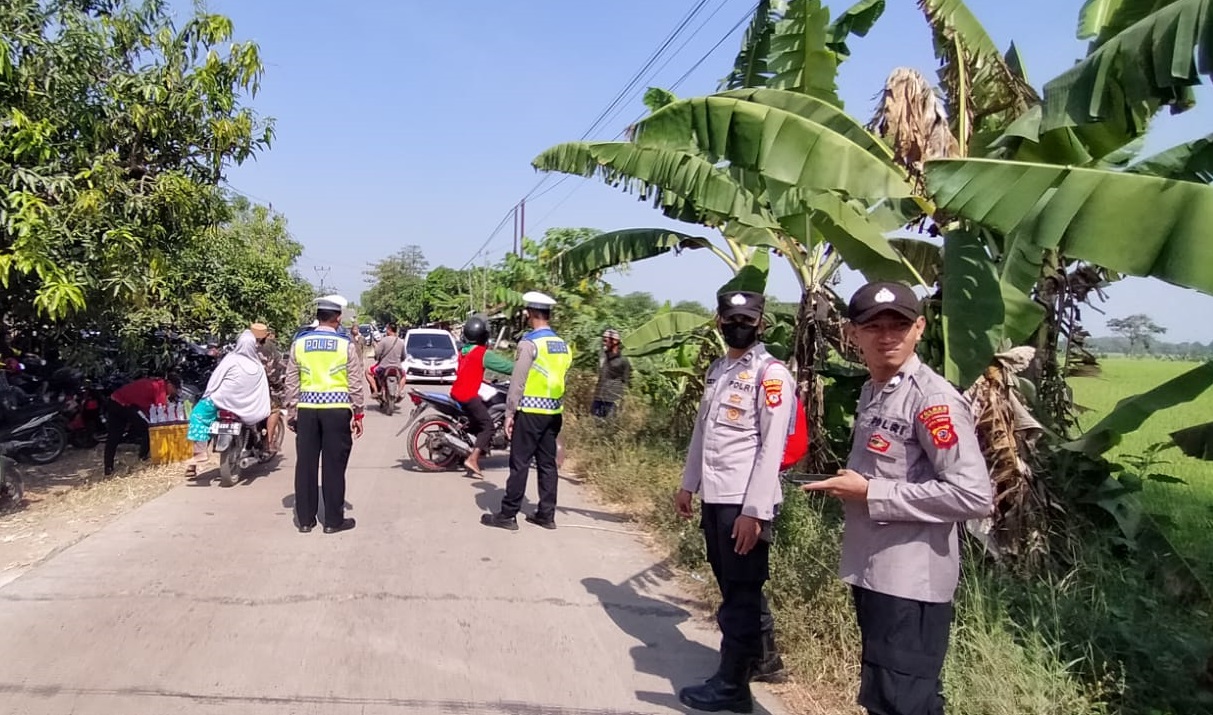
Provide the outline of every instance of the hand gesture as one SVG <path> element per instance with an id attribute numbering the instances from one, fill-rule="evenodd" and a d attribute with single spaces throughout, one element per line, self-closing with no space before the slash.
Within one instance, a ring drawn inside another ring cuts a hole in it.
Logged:
<path id="1" fill-rule="evenodd" d="M 359 439 L 363 434 L 363 429 L 362 420 L 355 418 L 351 422 L 351 432 L 354 439 Z"/>
<path id="2" fill-rule="evenodd" d="M 868 480 L 857 472 L 847 469 L 839 470 L 838 476 L 818 482 L 803 485 L 802 490 L 806 492 L 819 491 L 825 492 L 840 499 L 852 501 L 866 501 L 868 489 Z"/>

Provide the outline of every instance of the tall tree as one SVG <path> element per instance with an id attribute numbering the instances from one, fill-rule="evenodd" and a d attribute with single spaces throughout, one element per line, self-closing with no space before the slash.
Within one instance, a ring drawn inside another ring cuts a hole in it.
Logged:
<path id="1" fill-rule="evenodd" d="M 418 325 L 425 317 L 425 281 L 428 265 L 420 246 L 408 245 L 392 255 L 373 263 L 365 273 L 372 286 L 361 295 L 361 306 L 364 313 L 380 321 L 401 322 Z"/>
<path id="2" fill-rule="evenodd" d="M 1130 351 L 1139 346 L 1146 352 L 1151 352 L 1151 336 L 1165 334 L 1166 328 L 1157 324 L 1148 316 L 1144 314 L 1134 314 L 1123 318 L 1111 319 L 1107 321 L 1107 327 L 1114 332 L 1128 339 L 1130 344 Z"/>

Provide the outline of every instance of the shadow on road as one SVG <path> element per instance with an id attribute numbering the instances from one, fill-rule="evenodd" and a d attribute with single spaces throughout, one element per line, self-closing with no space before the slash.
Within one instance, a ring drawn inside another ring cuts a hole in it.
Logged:
<path id="1" fill-rule="evenodd" d="M 596 597 L 607 614 L 620 629 L 641 643 L 630 649 L 636 671 L 657 676 L 669 681 L 669 692 L 636 691 L 636 698 L 643 702 L 682 711 L 687 709 L 678 701 L 677 692 L 680 688 L 704 682 L 715 670 L 719 662 L 717 650 L 688 639 L 678 626 L 691 618 L 693 613 L 662 598 L 651 596 L 644 593 L 672 579 L 673 575 L 663 561 L 619 584 L 600 578 L 586 578 L 581 581 L 587 592 Z M 769 711 L 755 703 L 755 712 L 770 715 Z"/>

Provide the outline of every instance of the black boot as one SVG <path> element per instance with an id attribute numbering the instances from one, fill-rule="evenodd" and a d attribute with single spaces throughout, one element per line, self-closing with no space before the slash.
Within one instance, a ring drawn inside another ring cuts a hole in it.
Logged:
<path id="1" fill-rule="evenodd" d="M 751 674 L 751 680 L 757 682 L 780 683 L 786 682 L 788 678 L 784 665 L 776 645 L 773 632 L 764 632 L 762 642 L 762 657 L 756 664 Z"/>
<path id="2" fill-rule="evenodd" d="M 750 674 L 753 668 L 753 660 L 748 658 L 739 658 L 730 654 L 722 653 L 719 671 L 703 685 L 686 687 L 680 690 L 678 696 L 681 703 L 693 709 L 710 712 L 726 711 L 740 713 L 753 713 L 753 703 L 751 691 L 749 686 Z"/>

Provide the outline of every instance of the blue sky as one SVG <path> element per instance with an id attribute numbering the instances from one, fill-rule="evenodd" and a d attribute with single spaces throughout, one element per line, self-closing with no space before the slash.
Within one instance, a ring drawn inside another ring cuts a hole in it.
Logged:
<path id="1" fill-rule="evenodd" d="M 208 8 L 233 18 L 238 38 L 258 41 L 267 68 L 255 109 L 276 119 L 277 139 L 271 151 L 229 173 L 230 185 L 283 213 L 305 250 L 300 272 L 316 281 L 315 266 L 328 266 L 327 282 L 355 300 L 363 289 L 365 265 L 408 244 L 420 245 L 432 266 L 494 262 L 512 247 L 512 222 L 477 253 L 500 220 L 542 177 L 529 166 L 534 156 L 555 143 L 578 139 L 691 7 L 691 0 L 619 0 L 579 3 L 544 0 L 436 2 L 366 0 L 338 3 L 309 0 L 210 0 Z M 1082 56 L 1084 44 L 1073 37 L 1080 0 L 970 0 L 969 5 L 1002 47 L 1014 40 L 1025 58 L 1030 80 L 1038 87 Z M 897 66 L 911 66 L 933 77 L 936 66 L 927 29 L 912 0 L 890 0 L 885 15 L 867 38 L 851 40 L 852 58 L 842 66 L 838 85 L 848 110 L 866 119 L 887 74 Z M 551 226 L 586 226 L 601 229 L 676 225 L 633 197 L 593 181 L 555 175 L 526 206 L 527 233 L 535 237 Z M 1169 340 L 1213 340 L 1213 325 L 1190 317 L 1213 310 L 1213 298 L 1155 281 L 1129 279 L 1112 287 L 1101 309 L 1111 318 L 1145 311 L 1167 328 Z M 589 138 L 609 140 L 644 112 L 640 96 L 645 86 L 671 86 L 752 8 L 752 0 L 709 0 L 703 13 L 671 49 L 682 49 L 623 102 L 622 109 Z M 713 257 L 695 252 L 638 263 L 609 279 L 619 291 L 644 290 L 661 299 L 710 301 L 728 273 Z M 1204 135 L 1213 115 L 1213 94 L 1202 89 L 1200 107 L 1183 115 L 1159 119 L 1148 151 Z M 710 93 L 731 66 L 743 30 L 739 28 L 676 89 L 680 97 Z M 769 290 L 783 299 L 796 299 L 795 279 L 776 270 Z M 1093 334 L 1104 334 L 1104 316 L 1088 308 L 1084 317 Z M 859 283 L 850 276 L 841 287 L 845 294 Z M 827 2 L 836 12 L 851 3 Z"/>

